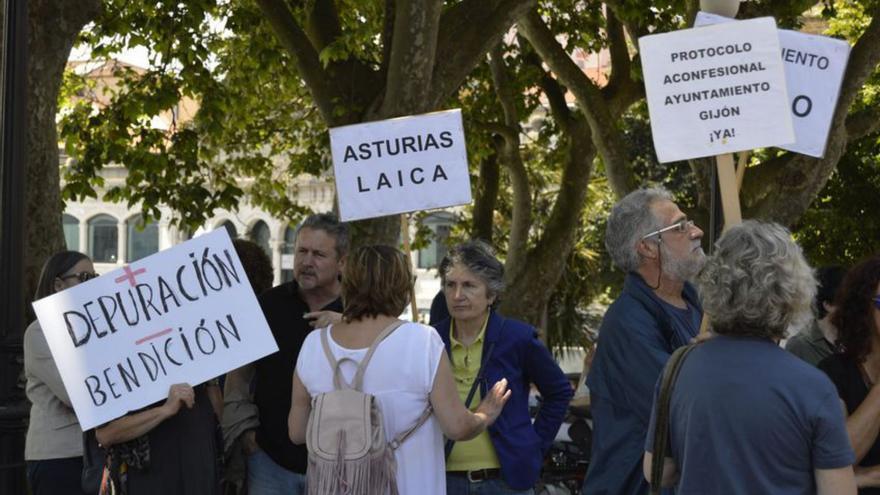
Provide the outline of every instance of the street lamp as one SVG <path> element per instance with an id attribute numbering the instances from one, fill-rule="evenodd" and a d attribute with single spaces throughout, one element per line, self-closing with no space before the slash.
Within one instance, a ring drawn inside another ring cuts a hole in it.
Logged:
<path id="1" fill-rule="evenodd" d="M 700 8 L 702 11 L 723 16 L 732 18 L 736 16 L 739 8 L 740 0 L 700 0 Z"/>

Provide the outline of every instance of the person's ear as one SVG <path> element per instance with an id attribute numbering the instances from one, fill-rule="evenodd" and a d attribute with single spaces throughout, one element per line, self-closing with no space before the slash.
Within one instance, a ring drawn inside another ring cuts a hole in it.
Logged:
<path id="1" fill-rule="evenodd" d="M 636 248 L 639 255 L 644 258 L 650 259 L 654 259 L 658 257 L 659 249 L 659 243 L 655 242 L 651 237 L 647 239 L 643 239 L 638 242 Z"/>
<path id="2" fill-rule="evenodd" d="M 62 279 L 58 277 L 56 277 L 53 282 L 53 288 L 55 293 L 59 292 L 65 288 L 64 283 Z"/>

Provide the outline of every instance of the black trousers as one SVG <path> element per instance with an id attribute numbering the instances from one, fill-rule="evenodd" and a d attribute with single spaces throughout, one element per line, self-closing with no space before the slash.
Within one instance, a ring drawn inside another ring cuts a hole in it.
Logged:
<path id="1" fill-rule="evenodd" d="M 96 495 L 83 493 L 80 482 L 83 465 L 82 457 L 65 458 L 44 460 L 27 461 L 27 478 L 33 495 Z"/>

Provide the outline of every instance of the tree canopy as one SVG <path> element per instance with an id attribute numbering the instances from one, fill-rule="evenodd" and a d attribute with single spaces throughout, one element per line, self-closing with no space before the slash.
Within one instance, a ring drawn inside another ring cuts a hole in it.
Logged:
<path id="1" fill-rule="evenodd" d="M 670 184 L 696 218 L 707 218 L 709 181 L 707 160 L 659 166 L 651 150 L 636 38 L 648 33 L 688 27 L 699 2 L 627 0 L 606 1 L 464 0 L 309 0 L 191 0 L 175 2 L 102 1 L 102 9 L 76 39 L 97 58 L 108 58 L 123 50 L 144 46 L 150 55 L 150 66 L 139 72 L 120 65 L 115 70 L 122 83 L 102 108 L 90 104 L 88 79 L 68 71 L 63 79 L 61 137 L 74 162 L 63 171 L 66 200 L 97 195 L 103 167 L 117 163 L 129 169 L 125 186 L 111 188 L 104 198 L 140 206 L 145 215 L 158 216 L 160 203 L 172 207 L 181 226 L 197 227 L 217 208 L 233 209 L 244 197 L 277 216 L 295 219 L 304 211 L 293 202 L 294 177 L 303 173 L 326 177 L 330 165 L 327 127 L 455 107 L 463 107 L 476 201 L 463 215 L 457 238 L 477 236 L 492 240 L 506 258 L 508 287 L 501 310 L 569 337 L 586 303 L 605 292 L 615 278 L 602 251 L 603 217 L 613 200 L 650 180 Z M 828 32 L 854 44 L 825 158 L 818 159 L 774 149 L 760 150 L 751 157 L 741 193 L 745 216 L 765 218 L 800 228 L 805 243 L 823 217 L 808 210 L 816 197 L 825 205 L 842 192 L 824 188 L 845 180 L 844 172 L 834 175 L 839 163 L 871 170 L 880 120 L 875 99 L 880 47 L 880 2 L 777 2 L 758 0 L 744 3 L 739 18 L 773 15 L 781 27 L 799 28 L 805 21 L 828 25 Z M 359 242 L 396 242 L 400 222 L 393 218 L 362 223 Z M 155 129 L 152 117 L 174 111 L 184 97 L 198 101 L 199 109 L 193 120 L 176 122 L 172 130 Z M 585 54 L 604 53 L 610 61 L 608 72 L 592 78 L 579 64 Z M 859 159 L 846 154 L 849 145 Z"/>

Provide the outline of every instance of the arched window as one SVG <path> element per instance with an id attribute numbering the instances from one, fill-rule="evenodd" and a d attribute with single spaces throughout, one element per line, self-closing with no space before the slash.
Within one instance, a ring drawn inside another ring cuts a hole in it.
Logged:
<path id="1" fill-rule="evenodd" d="M 88 254 L 94 262 L 103 263 L 116 263 L 118 259 L 118 224 L 116 219 L 110 215 L 102 214 L 91 218 L 88 222 Z"/>
<path id="2" fill-rule="evenodd" d="M 292 281 L 294 277 L 293 266 L 295 235 L 295 229 L 289 226 L 285 228 L 284 238 L 284 242 L 281 248 L 281 282 L 283 283 Z"/>
<path id="3" fill-rule="evenodd" d="M 80 249 L 79 220 L 68 214 L 63 214 L 62 219 L 64 236 L 67 249 L 77 251 Z"/>
<path id="4" fill-rule="evenodd" d="M 158 223 L 151 221 L 144 225 L 142 215 L 137 215 L 128 219 L 126 223 L 127 248 L 126 257 L 126 262 L 130 263 L 138 260 L 155 253 L 159 251 L 159 240 Z"/>
<path id="5" fill-rule="evenodd" d="M 263 220 L 258 220 L 253 226 L 250 233 L 250 240 L 254 242 L 260 246 L 271 260 L 272 258 L 272 250 L 270 244 L 270 240 L 271 234 L 268 225 Z"/>
<path id="6" fill-rule="evenodd" d="M 445 212 L 438 212 L 425 217 L 422 222 L 431 230 L 430 240 L 428 245 L 418 251 L 418 268 L 425 269 L 429 269 L 436 268 L 446 255 L 448 250 L 446 243 L 449 237 L 454 219 L 454 216 Z"/>
<path id="7" fill-rule="evenodd" d="M 231 221 L 226 220 L 220 224 L 217 228 L 222 227 L 226 229 L 231 239 L 234 239 L 238 237 L 237 229 Z"/>

